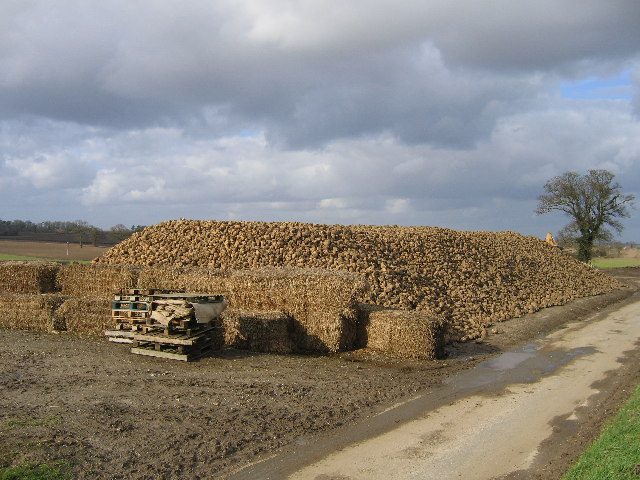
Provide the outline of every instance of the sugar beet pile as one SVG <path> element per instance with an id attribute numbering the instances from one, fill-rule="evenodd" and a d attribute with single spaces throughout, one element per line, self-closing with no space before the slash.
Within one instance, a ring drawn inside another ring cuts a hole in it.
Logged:
<path id="1" fill-rule="evenodd" d="M 511 232 L 464 232 L 432 227 L 368 226 L 321 225 L 285 222 L 227 222 L 178 220 L 165 222 L 145 229 L 107 251 L 97 262 L 107 264 L 195 266 L 229 270 L 265 267 L 310 267 L 353 272 L 365 277 L 370 287 L 362 302 L 394 308 L 425 310 L 446 317 L 451 336 L 464 340 L 481 337 L 487 324 L 502 321 L 550 306 L 564 304 L 576 298 L 605 293 L 620 286 L 615 280 L 575 260 L 566 254 L 538 239 Z"/>

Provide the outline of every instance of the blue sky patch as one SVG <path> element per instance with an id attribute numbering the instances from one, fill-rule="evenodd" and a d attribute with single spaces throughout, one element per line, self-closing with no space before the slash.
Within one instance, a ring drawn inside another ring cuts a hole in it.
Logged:
<path id="1" fill-rule="evenodd" d="M 603 99 L 616 100 L 630 100 L 633 96 L 633 89 L 630 71 L 625 71 L 615 77 L 603 78 L 592 77 L 576 82 L 568 82 L 562 83 L 560 88 L 562 96 L 569 99 L 584 100 L 599 100 Z"/>

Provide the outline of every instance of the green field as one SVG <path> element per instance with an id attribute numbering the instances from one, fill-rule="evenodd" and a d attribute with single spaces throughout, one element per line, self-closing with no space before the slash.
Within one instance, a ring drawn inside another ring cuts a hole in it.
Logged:
<path id="1" fill-rule="evenodd" d="M 68 263 L 70 260 L 48 258 L 29 256 L 20 255 L 4 254 L 0 254 L 0 261 L 50 261 L 55 262 Z M 90 261 L 82 260 L 76 260 L 77 263 L 90 264 Z"/>
<path id="2" fill-rule="evenodd" d="M 638 479 L 640 475 L 635 470 L 640 468 L 640 409 L 640 385 L 612 422 L 605 427 L 601 435 L 582 455 L 577 462 L 564 476 L 562 480 L 609 480 Z"/>
<path id="3" fill-rule="evenodd" d="M 40 257 L 28 256 L 21 255 L 3 254 L 0 253 L 0 260 L 5 261 L 13 260 L 18 261 L 54 261 L 53 259 L 49 259 Z"/>
<path id="4" fill-rule="evenodd" d="M 40 464 L 27 464 L 14 467 L 0 468 L 0 480 L 69 480 L 71 477 L 69 473 L 67 464 L 63 462 L 58 462 L 52 465 Z"/>
<path id="5" fill-rule="evenodd" d="M 634 258 L 608 258 L 601 257 L 592 259 L 592 264 L 597 268 L 605 269 L 612 268 L 637 267 L 640 266 L 640 259 Z"/>

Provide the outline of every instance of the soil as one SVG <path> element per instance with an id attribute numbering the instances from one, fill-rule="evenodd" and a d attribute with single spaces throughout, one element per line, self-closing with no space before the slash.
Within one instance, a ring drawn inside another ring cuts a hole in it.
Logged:
<path id="1" fill-rule="evenodd" d="M 488 336 L 481 342 L 449 345 L 447 360 L 426 362 L 392 360 L 365 350 L 327 357 L 285 356 L 229 351 L 188 364 L 130 354 L 126 345 L 111 344 L 101 339 L 86 339 L 70 335 L 0 330 L 0 465 L 66 460 L 75 478 L 220 478 L 269 455 L 305 435 L 327 431 L 350 424 L 441 382 L 444 378 L 498 352 L 554 330 L 614 303 L 625 303 L 634 291 L 640 269 L 623 269 L 614 273 L 634 286 L 605 295 L 579 300 L 565 307 L 556 307 L 490 327 Z M 577 455 L 580 445 L 564 457 Z M 586 435 L 596 435 L 596 425 Z M 627 380 L 638 380 L 629 371 Z M 615 393 L 610 401 L 616 404 Z M 612 411 L 605 405 L 603 412 Z"/>
<path id="2" fill-rule="evenodd" d="M 58 242 L 47 242 L 16 240 L 10 240 L 0 239 L 0 254 L 30 256 L 47 259 L 55 259 L 67 261 L 92 260 L 101 255 L 109 248 L 84 244 L 82 248 L 78 243 L 69 243 L 69 244 Z M 69 254 L 67 256 L 67 247 Z"/>

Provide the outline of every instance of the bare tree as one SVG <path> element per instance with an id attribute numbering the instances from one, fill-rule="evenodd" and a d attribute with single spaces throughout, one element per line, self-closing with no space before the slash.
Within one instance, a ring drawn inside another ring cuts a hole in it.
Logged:
<path id="1" fill-rule="evenodd" d="M 567 172 L 548 181 L 544 186 L 545 193 L 539 196 L 536 214 L 542 214 L 554 211 L 560 211 L 570 216 L 573 220 L 562 230 L 566 234 L 576 236 L 578 248 L 578 259 L 587 262 L 591 260 L 594 240 L 611 240 L 614 236 L 607 226 L 617 233 L 623 231 L 623 225 L 619 219 L 629 217 L 629 208 L 633 206 L 635 198 L 633 194 L 622 194 L 621 187 L 614 179 L 615 175 L 607 170 L 591 170 L 583 176 L 576 172 Z"/>
<path id="2" fill-rule="evenodd" d="M 91 236 L 92 240 L 93 246 L 98 246 L 98 241 L 101 230 L 96 227 L 92 226 L 89 228 L 89 232 Z"/>
<path id="3" fill-rule="evenodd" d="M 84 237 L 89 231 L 91 226 L 89 225 L 87 221 L 81 220 L 74 221 L 73 232 L 78 234 L 79 240 L 80 248 L 83 248 L 84 241 Z"/>
<path id="4" fill-rule="evenodd" d="M 119 242 L 127 238 L 131 235 L 132 231 L 122 224 L 118 224 L 111 227 L 110 232 L 112 236 Z"/>

